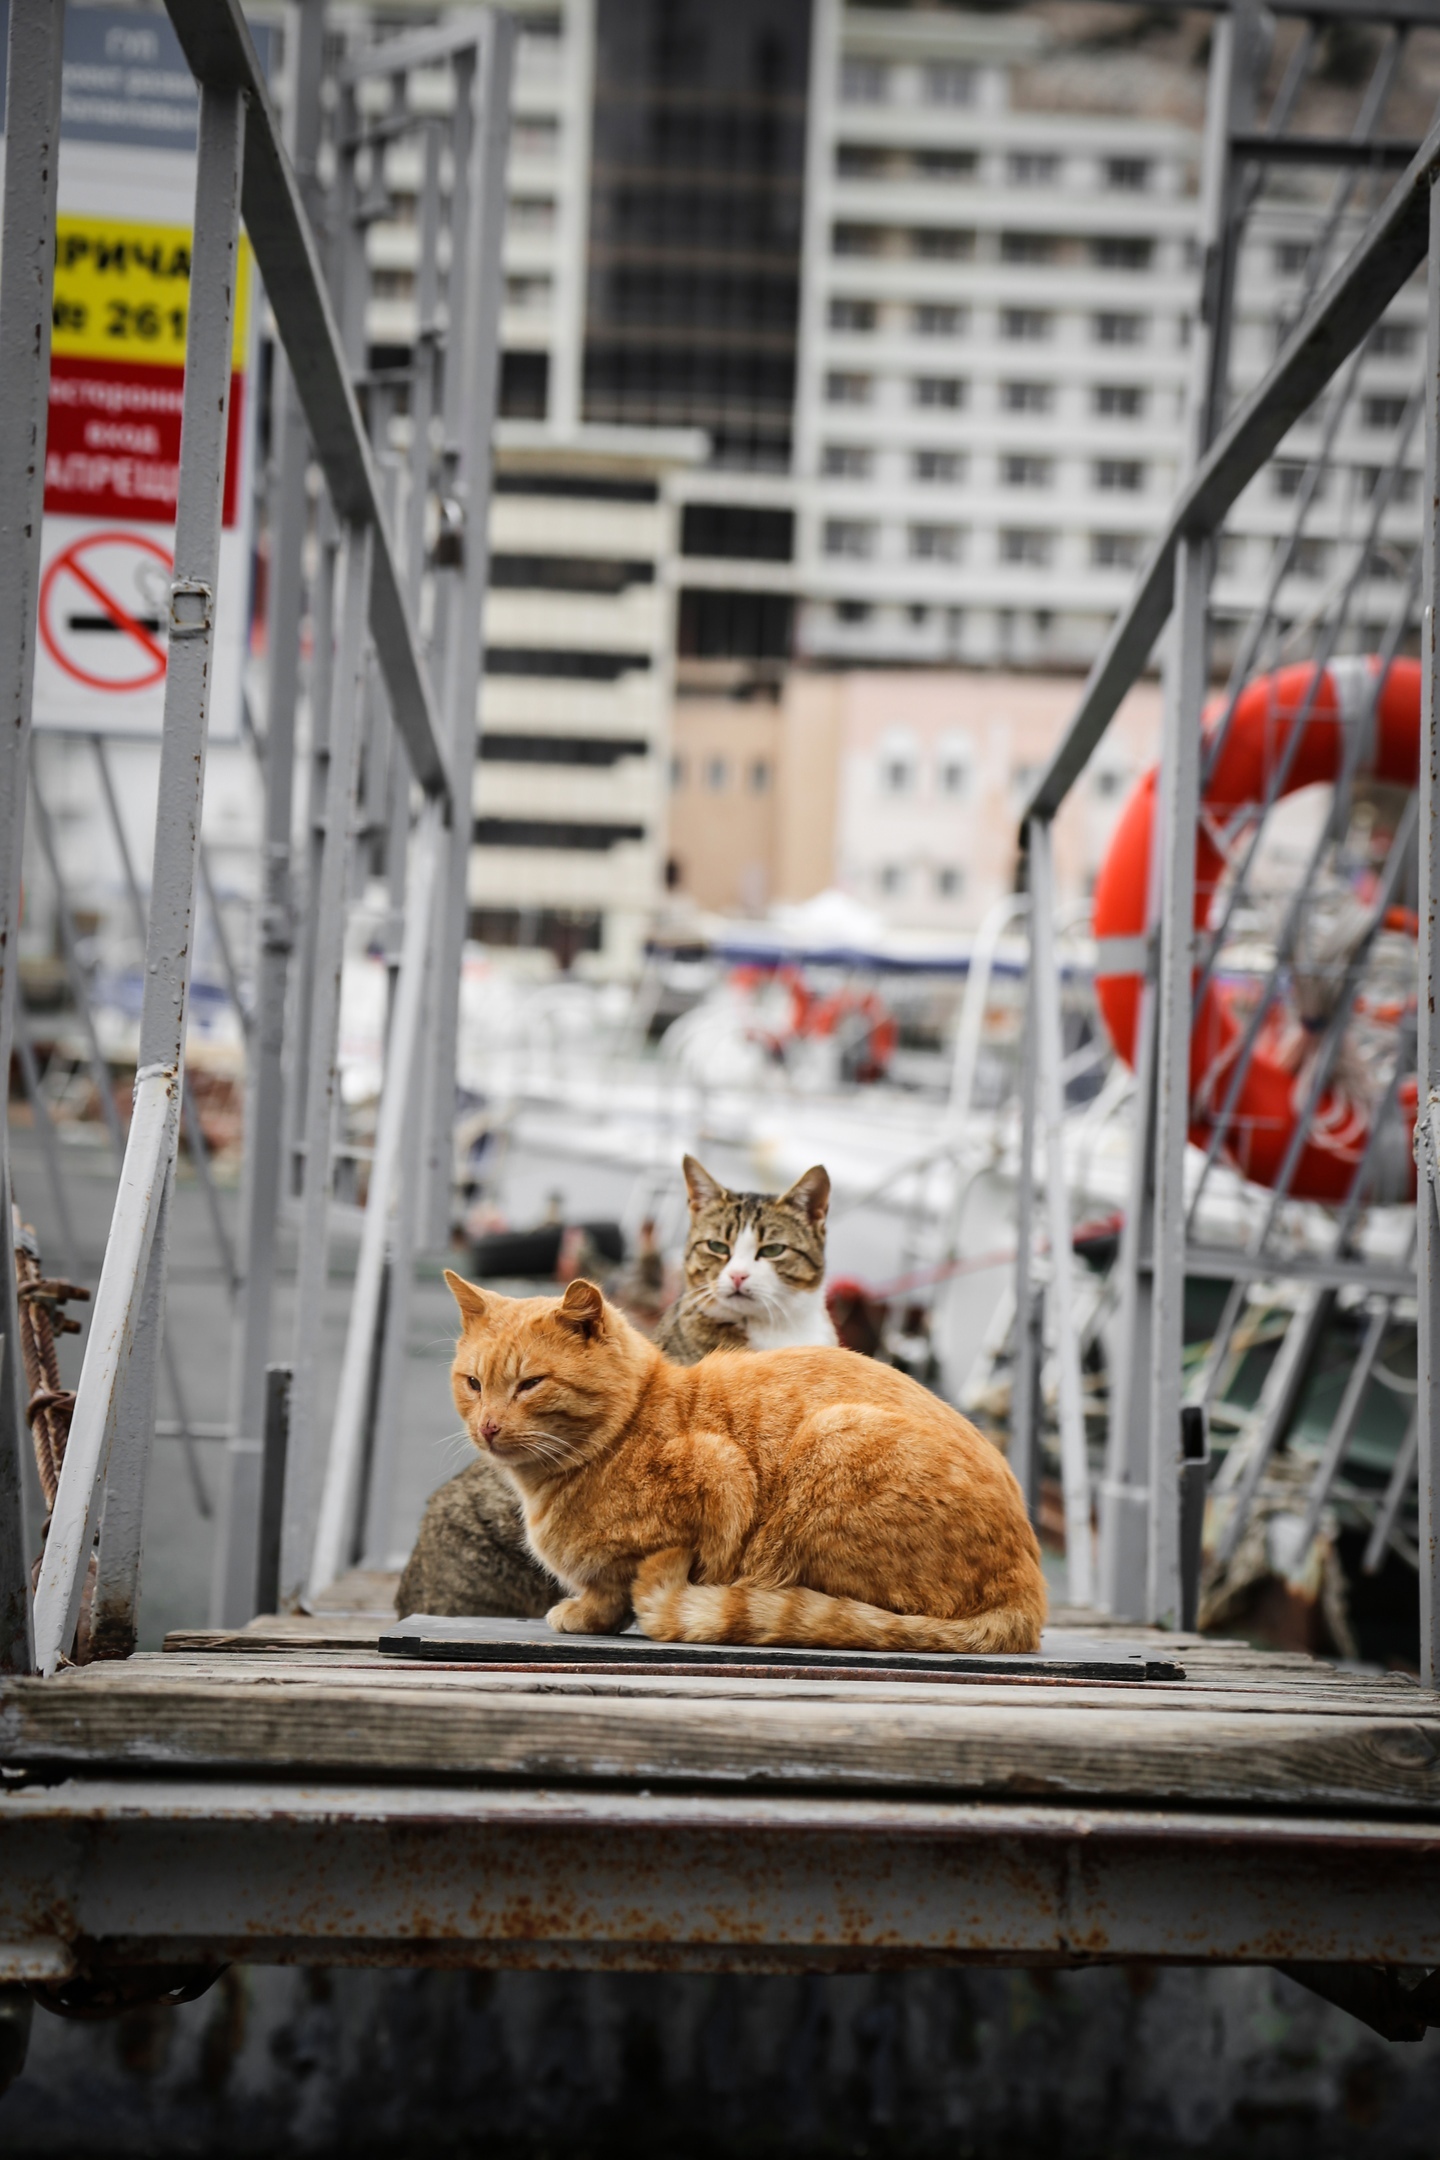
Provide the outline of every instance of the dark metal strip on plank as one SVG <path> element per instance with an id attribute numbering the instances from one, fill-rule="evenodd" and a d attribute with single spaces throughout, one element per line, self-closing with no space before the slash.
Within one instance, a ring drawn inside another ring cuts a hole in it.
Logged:
<path id="1" fill-rule="evenodd" d="M 378 1649 L 384 1656 L 482 1665 L 603 1666 L 613 1670 L 730 1668 L 812 1675 L 885 1678 L 912 1672 L 941 1676 L 1136 1682 L 1185 1679 L 1184 1666 L 1163 1654 L 1125 1642 L 1095 1641 L 1065 1630 L 1046 1630 L 1039 1654 L 970 1654 L 654 1641 L 640 1634 L 558 1635 L 545 1622 L 503 1618 L 411 1615 L 379 1635 Z"/>

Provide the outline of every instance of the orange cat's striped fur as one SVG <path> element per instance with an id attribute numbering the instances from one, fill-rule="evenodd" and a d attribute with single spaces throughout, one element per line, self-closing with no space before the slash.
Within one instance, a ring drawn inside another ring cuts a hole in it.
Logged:
<path id="1" fill-rule="evenodd" d="M 1038 1550 L 1015 1479 L 998 1451 L 965 1419 L 907 1376 L 838 1348 L 795 1348 L 748 1354 L 720 1350 L 688 1369 L 670 1365 L 588 1281 L 574 1281 L 562 1297 L 513 1300 L 482 1291 L 447 1270 L 463 1321 L 451 1378 L 455 1401 L 475 1445 L 488 1451 L 517 1486 L 533 1553 L 572 1592 L 547 1615 L 557 1631 L 612 1633 L 634 1616 L 654 1639 L 973 1651 L 1035 1650 L 1047 1602 Z"/>

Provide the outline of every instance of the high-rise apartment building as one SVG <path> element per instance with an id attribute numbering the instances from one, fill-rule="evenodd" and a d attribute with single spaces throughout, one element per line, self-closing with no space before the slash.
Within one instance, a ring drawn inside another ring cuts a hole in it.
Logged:
<path id="1" fill-rule="evenodd" d="M 799 650 L 814 659 L 1077 663 L 1092 656 L 1173 495 L 1189 365 L 1186 346 L 1195 296 L 1195 136 L 1173 122 L 1027 109 L 1013 97 L 1013 79 L 1044 47 L 1047 28 L 1034 18 L 940 10 L 861 9 L 815 0 L 797 454 Z"/>
<path id="2" fill-rule="evenodd" d="M 784 665 L 1080 670 L 1090 663 L 1165 517 L 1184 462 L 1199 266 L 1199 169 L 1207 74 L 1199 42 L 1141 13 L 1097 39 L 1053 11 L 856 6 L 820 0 L 512 0 L 520 30 L 512 122 L 500 437 L 578 457 L 577 474 L 634 453 L 666 538 L 644 598 L 626 588 L 665 647 L 649 679 L 666 682 L 673 650 L 681 698 L 777 687 Z M 1313 506 L 1279 597 L 1281 633 L 1323 607 L 1391 454 L 1423 334 L 1419 290 L 1401 295 L 1366 351 L 1363 379 L 1335 433 L 1336 472 Z M 1310 252 L 1328 200 L 1324 176 L 1291 177 L 1257 206 L 1237 286 L 1233 381 L 1241 388 L 1263 371 L 1319 269 Z M 1305 460 L 1328 421 L 1316 412 L 1241 500 L 1220 546 L 1214 601 L 1223 660 L 1226 613 L 1243 618 L 1291 521 Z M 658 880 L 662 849 L 646 841 L 547 850 L 476 869 L 487 909 L 544 875 L 609 922 L 618 908 L 630 924 L 614 949 L 632 946 L 639 883 Z M 1402 593 L 1415 542 L 1421 444 L 1417 433 L 1348 615 L 1354 636 L 1376 642 Z M 532 645 L 524 694 L 489 672 L 486 715 L 507 743 L 516 699 L 559 739 L 584 659 L 569 649 L 547 677 Z M 488 752 L 480 791 L 505 797 L 513 844 L 527 790 L 558 789 L 555 773 Z M 720 755 L 670 742 L 658 717 L 645 756 L 616 762 L 646 802 L 674 747 L 693 783 Z M 371 242 L 394 272 L 373 326 L 377 338 L 404 338 L 404 208 Z M 496 554 L 509 583 L 491 596 L 493 645 L 541 551 L 509 548 L 497 502 Z M 525 601 L 561 650 L 583 634 L 548 565 L 550 599 Z M 762 793 L 763 751 L 737 745 L 726 765 Z M 903 889 L 959 910 L 959 893 L 917 873 Z M 1366 213 L 1380 173 L 1354 196 L 1331 251 Z M 572 827 L 599 782 L 575 772 Z M 480 806 L 482 849 L 499 829 Z"/>

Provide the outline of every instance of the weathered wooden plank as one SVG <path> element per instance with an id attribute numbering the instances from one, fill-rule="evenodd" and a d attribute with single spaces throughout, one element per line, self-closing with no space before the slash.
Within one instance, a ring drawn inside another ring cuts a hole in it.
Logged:
<path id="1" fill-rule="evenodd" d="M 63 1685 L 149 1689 L 181 1680 L 236 1687 L 263 1684 L 297 1689 L 335 1683 L 387 1688 L 414 1687 L 527 1693 L 553 1691 L 619 1698 L 632 1694 L 679 1699 L 781 1699 L 935 1703 L 938 1689 L 948 1695 L 961 1688 L 966 1706 L 1012 1702 L 1019 1683 L 942 1676 L 860 1681 L 744 1674 L 566 1671 L 402 1663 L 370 1652 L 308 1651 L 231 1653 L 220 1659 L 188 1652 L 87 1668 L 66 1675 Z M 1203 1683 L 1089 1684 L 1077 1681 L 1034 1681 L 1024 1685 L 1025 1702 L 1040 1708 L 1064 1705 L 1110 1711 L 1120 1699 L 1130 1708 L 1179 1709 L 1196 1715 L 1229 1708 L 1251 1716 L 1283 1711 L 1322 1716 L 1363 1711 L 1394 1717 L 1412 1717 L 1418 1701 L 1414 1686 L 1341 1673 L 1334 1678 L 1352 1685 L 1326 1686 L 1326 1668 L 1317 1668 L 1317 1678 L 1302 1689 L 1278 1677 L 1273 1687 L 1212 1687 Z"/>
<path id="2" fill-rule="evenodd" d="M 603 1702 L 549 1690 L 528 1694 L 348 1685 L 230 1687 L 184 1680 L 153 1688 L 82 1687 L 17 1678 L 0 1690 L 0 1760 L 10 1764 L 123 1765 L 185 1770 L 264 1768 L 315 1778 L 343 1772 L 543 1781 L 671 1782 L 865 1791 L 1365 1808 L 1440 1812 L 1440 1714 L 1249 1715 L 1220 1708 L 1202 1721 L 1184 1712 L 1132 1710 L 1119 1696 L 1105 1713 L 1062 1705 L 751 1700 L 743 1706 L 699 1700 Z"/>

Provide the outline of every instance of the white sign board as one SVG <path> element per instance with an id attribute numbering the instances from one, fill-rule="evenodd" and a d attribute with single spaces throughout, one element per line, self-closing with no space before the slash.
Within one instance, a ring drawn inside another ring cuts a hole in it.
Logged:
<path id="1" fill-rule="evenodd" d="M 34 716 L 36 728 L 158 739 L 162 723 L 190 269 L 198 95 L 165 15 L 104 6 L 69 9 L 66 23 L 51 373 Z M 216 622 L 217 646 L 210 715 L 213 739 L 239 736 L 253 547 L 254 365 L 257 309 L 253 265 L 246 247 L 237 297 Z M 0 6 L 0 54 L 8 11 Z"/>

